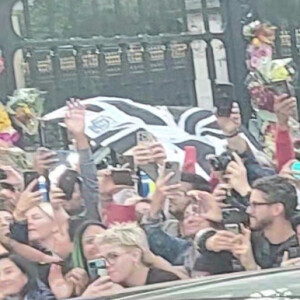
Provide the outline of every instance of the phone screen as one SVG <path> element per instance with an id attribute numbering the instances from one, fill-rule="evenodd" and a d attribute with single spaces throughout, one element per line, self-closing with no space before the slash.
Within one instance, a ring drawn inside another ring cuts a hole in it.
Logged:
<path id="1" fill-rule="evenodd" d="M 242 223 L 241 217 L 241 213 L 239 209 L 235 208 L 229 208 L 227 209 L 223 209 L 222 212 L 223 223 L 226 224 L 233 224 Z"/>
<path id="2" fill-rule="evenodd" d="M 239 234 L 240 232 L 240 224 L 225 224 L 224 226 L 226 230 L 231 232 L 235 234 Z"/>
<path id="3" fill-rule="evenodd" d="M 120 156 L 119 161 L 120 165 L 123 167 L 130 169 L 131 171 L 135 171 L 134 158 L 133 156 L 128 155 L 124 156 L 126 155 L 122 156 Z"/>
<path id="4" fill-rule="evenodd" d="M 174 174 L 170 179 L 168 183 L 170 185 L 172 185 L 180 183 L 181 178 L 180 165 L 178 162 L 166 162 L 165 165 L 165 170 L 164 168 L 165 175 L 166 175 L 173 172 Z"/>
<path id="5" fill-rule="evenodd" d="M 112 170 L 112 178 L 115 184 L 117 185 L 134 186 L 134 182 L 133 182 L 131 174 L 131 170 L 127 169 L 115 169 L 117 170 Z"/>
<path id="6" fill-rule="evenodd" d="M 25 189 L 35 178 L 36 180 L 39 176 L 39 174 L 37 172 L 33 171 L 26 171 L 23 173 L 24 181 Z M 38 184 L 35 189 L 34 187 L 34 190 L 37 190 L 38 188 Z"/>

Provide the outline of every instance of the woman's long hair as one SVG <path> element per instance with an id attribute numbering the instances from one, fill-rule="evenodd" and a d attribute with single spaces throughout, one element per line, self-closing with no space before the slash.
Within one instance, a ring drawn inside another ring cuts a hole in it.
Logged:
<path id="1" fill-rule="evenodd" d="M 81 224 L 76 231 L 74 238 L 73 245 L 72 259 L 73 263 L 73 267 L 76 268 L 78 267 L 87 270 L 87 261 L 84 255 L 82 241 L 82 237 L 86 229 L 90 226 L 98 226 L 104 229 L 108 228 L 100 222 L 98 221 L 88 220 Z"/>

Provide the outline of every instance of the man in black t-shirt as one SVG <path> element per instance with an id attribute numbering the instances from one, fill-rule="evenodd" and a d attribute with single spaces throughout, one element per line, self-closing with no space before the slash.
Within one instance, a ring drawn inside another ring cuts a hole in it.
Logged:
<path id="1" fill-rule="evenodd" d="M 297 196 L 295 188 L 288 179 L 276 176 L 262 178 L 254 183 L 248 206 L 247 212 L 250 218 L 250 226 L 251 230 L 255 231 L 251 236 L 251 241 L 253 252 L 253 258 L 256 260 L 251 262 L 251 256 L 249 253 L 248 257 L 241 258 L 242 262 L 244 260 L 254 268 L 254 263 L 262 268 L 280 267 L 283 255 L 287 250 L 289 258 L 295 258 L 299 252 L 299 244 L 291 223 L 291 219 L 296 212 L 297 200 Z"/>
<path id="2" fill-rule="evenodd" d="M 266 268 L 279 267 L 282 265 L 283 255 L 289 259 L 298 257 L 300 250 L 297 236 L 292 226 L 291 219 L 295 216 L 297 203 L 297 197 L 296 190 L 292 183 L 287 179 L 279 176 L 273 176 L 269 177 L 264 177 L 254 182 L 247 211 L 250 221 L 250 230 L 242 226 L 241 233 L 235 237 L 228 237 L 217 232 L 212 232 L 202 237 L 199 246 L 202 253 L 209 252 L 214 252 L 219 256 L 222 249 L 234 255 L 245 270 L 257 270 L 261 268 Z M 241 269 L 238 264 L 236 270 Z M 224 245 L 227 245 L 225 249 Z"/>

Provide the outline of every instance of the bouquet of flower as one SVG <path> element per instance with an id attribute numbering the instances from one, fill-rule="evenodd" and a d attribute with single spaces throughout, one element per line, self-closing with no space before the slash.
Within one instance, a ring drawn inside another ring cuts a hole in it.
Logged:
<path id="1" fill-rule="evenodd" d="M 286 94 L 286 90 L 292 96 L 294 92 L 293 82 L 296 76 L 296 70 L 293 62 L 291 58 L 279 59 L 273 59 L 273 46 L 275 39 L 275 35 L 276 27 L 269 24 L 258 21 L 253 22 L 244 26 L 243 31 L 245 37 L 248 41 L 247 54 L 246 61 L 249 72 L 246 79 L 246 83 L 251 99 L 251 103 L 253 108 L 256 112 L 257 117 L 259 120 L 261 135 L 261 139 L 267 153 L 273 158 L 275 148 L 274 145 L 274 128 L 273 124 L 277 121 L 274 112 L 274 103 L 276 94 L 274 87 L 278 86 L 278 90 L 282 90 L 279 94 Z M 299 136 L 299 123 L 291 118 L 290 123 L 294 134 L 298 132 Z M 295 114 L 294 118 L 299 118 Z"/>
<path id="2" fill-rule="evenodd" d="M 13 96 L 9 97 L 9 101 L 7 102 L 6 107 L 7 111 L 17 126 L 21 127 L 24 131 L 26 133 L 30 135 L 35 135 L 38 131 L 38 126 L 40 117 L 42 116 L 43 110 L 44 96 L 45 92 L 42 92 L 35 88 L 22 88 L 24 89 L 19 89 L 14 92 Z"/>
<path id="3" fill-rule="evenodd" d="M 17 132 L 12 126 L 11 121 L 7 112 L 4 106 L 0 102 L 0 141 L 1 145 L 5 145 L 10 146 L 17 142 L 19 138 L 19 134 Z"/>

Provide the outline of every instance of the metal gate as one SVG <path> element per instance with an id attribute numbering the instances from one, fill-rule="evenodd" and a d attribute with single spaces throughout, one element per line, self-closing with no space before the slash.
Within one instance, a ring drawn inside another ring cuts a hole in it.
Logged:
<path id="1" fill-rule="evenodd" d="M 249 1 L 237 0 L 82 0 L 75 2 L 71 0 L 5 0 L 0 2 L 0 45 L 6 64 L 6 70 L 0 77 L 1 97 L 4 98 L 14 90 L 20 80 L 24 86 L 35 87 L 47 91 L 47 111 L 60 107 L 69 96 L 87 97 L 101 95 L 126 97 L 147 103 L 169 105 L 192 106 L 197 104 L 195 82 L 195 72 L 192 45 L 193 41 L 204 41 L 206 45 L 205 51 L 208 77 L 213 96 L 216 77 L 216 63 L 212 43 L 213 39 L 221 41 L 226 51 L 229 80 L 236 85 L 238 98 L 243 103 L 242 108 L 246 121 L 249 117 L 250 111 L 243 83 L 246 72 L 244 61 L 244 44 L 242 34 L 242 20 L 249 10 Z M 211 19 L 217 12 L 220 16 L 224 25 L 222 31 L 214 32 L 211 27 Z M 201 17 L 202 29 L 194 31 L 189 26 L 191 16 L 197 15 Z M 22 67 L 21 71 L 13 67 L 17 56 Z M 13 7 L 20 9 L 20 13 L 12 16 Z"/>

